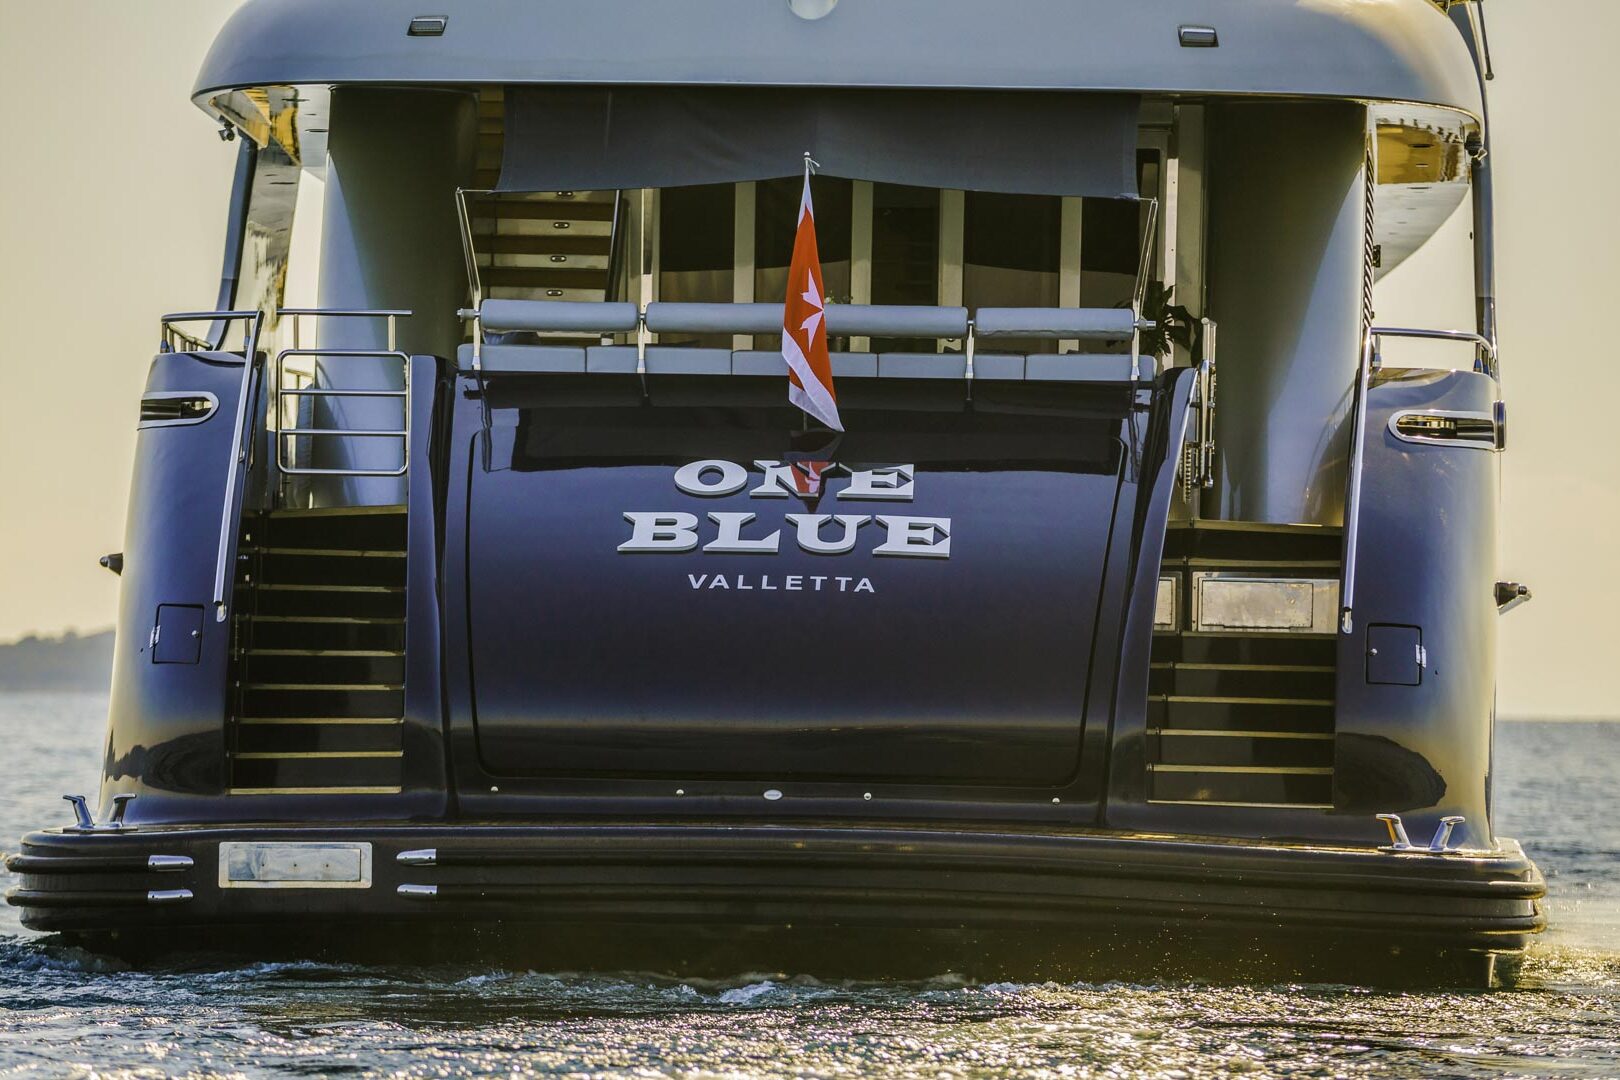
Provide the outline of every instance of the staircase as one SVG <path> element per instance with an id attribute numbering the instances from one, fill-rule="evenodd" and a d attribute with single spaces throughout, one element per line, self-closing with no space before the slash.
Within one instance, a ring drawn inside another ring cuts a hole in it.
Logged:
<path id="1" fill-rule="evenodd" d="M 585 301 L 602 301 L 609 298 L 617 191 L 555 191 L 471 197 L 469 215 L 485 298 Z M 504 97 L 499 86 L 481 90 L 479 102 L 478 188 L 491 189 L 498 182 L 504 133 Z"/>
<path id="2" fill-rule="evenodd" d="M 1337 582 L 1340 571 L 1341 532 L 1337 528 L 1198 521 L 1171 525 L 1161 574 L 1176 594 L 1173 616 L 1162 620 L 1154 635 L 1149 696 L 1147 759 L 1149 801 L 1186 804 L 1304 808 L 1330 808 L 1333 788 Z M 1284 631 L 1212 627 L 1199 612 L 1196 594 L 1200 579 L 1209 573 L 1288 583 L 1314 611 L 1299 617 L 1309 624 Z"/>
<path id="3" fill-rule="evenodd" d="M 232 794 L 396 793 L 401 789 L 405 618 L 406 513 L 402 506 L 273 511 L 248 520 L 240 547 L 233 654 L 234 711 L 228 735 L 229 779 Z"/>

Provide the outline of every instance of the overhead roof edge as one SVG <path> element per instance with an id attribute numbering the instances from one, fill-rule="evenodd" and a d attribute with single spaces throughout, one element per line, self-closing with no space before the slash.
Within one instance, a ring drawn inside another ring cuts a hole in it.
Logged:
<path id="1" fill-rule="evenodd" d="M 373 0 L 364 4 L 311 0 L 249 0 L 226 22 L 203 63 L 192 96 L 203 107 L 219 91 L 282 84 L 631 84 L 1034 89 L 1211 95 L 1277 95 L 1416 102 L 1482 115 L 1480 89 L 1466 44 L 1450 21 L 1427 0 L 1003 0 L 836 0 L 822 19 L 799 18 L 786 0 L 577 0 Z M 1217 47 L 1184 48 L 1178 30 L 1184 26 L 1214 27 Z M 411 36 L 411 19 L 425 14 L 448 17 L 441 35 Z"/>

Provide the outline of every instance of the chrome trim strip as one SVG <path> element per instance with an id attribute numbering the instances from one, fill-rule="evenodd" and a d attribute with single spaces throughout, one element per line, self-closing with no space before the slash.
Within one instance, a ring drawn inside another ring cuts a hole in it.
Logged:
<path id="1" fill-rule="evenodd" d="M 194 861 L 190 856 L 176 855 L 161 855 L 155 854 L 148 857 L 146 866 L 149 870 L 161 872 L 171 872 L 191 869 L 194 865 Z"/>
<path id="2" fill-rule="evenodd" d="M 396 860 L 400 864 L 420 866 L 432 866 L 437 865 L 437 852 L 435 848 L 400 851 L 397 855 Z"/>
<path id="3" fill-rule="evenodd" d="M 1266 775 L 1332 776 L 1333 772 L 1332 766 L 1248 766 L 1148 763 L 1149 772 Z"/>
<path id="4" fill-rule="evenodd" d="M 149 890 L 146 895 L 147 902 L 153 904 L 171 904 L 188 902 L 193 899 L 193 892 L 188 889 L 173 889 L 169 890 Z"/>
<path id="5" fill-rule="evenodd" d="M 397 887 L 397 895 L 404 899 L 421 900 L 432 900 L 436 898 L 438 890 L 436 885 L 402 884 Z"/>

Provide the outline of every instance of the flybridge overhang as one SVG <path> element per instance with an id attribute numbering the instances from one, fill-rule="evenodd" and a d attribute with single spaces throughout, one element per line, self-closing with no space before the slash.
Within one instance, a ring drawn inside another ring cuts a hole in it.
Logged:
<path id="1" fill-rule="evenodd" d="M 863 88 L 1026 89 L 1209 95 L 1266 95 L 1422 103 L 1483 116 L 1480 88 L 1466 44 L 1450 20 L 1427 0 L 1227 0 L 1217 6 L 1198 0 L 1122 3 L 1117 0 L 1022 0 L 1012 5 L 968 0 L 836 0 L 824 18 L 803 19 L 785 2 L 711 0 L 675 5 L 659 0 L 452 0 L 431 7 L 444 23 L 412 33 L 419 6 L 396 3 L 334 4 L 326 0 L 249 0 L 229 19 L 204 62 L 193 97 L 211 112 L 216 94 L 279 85 L 475 85 L 494 84 L 811 86 Z M 1216 47 L 1188 47 L 1208 40 L 1181 34 L 1185 27 L 1214 28 Z"/>

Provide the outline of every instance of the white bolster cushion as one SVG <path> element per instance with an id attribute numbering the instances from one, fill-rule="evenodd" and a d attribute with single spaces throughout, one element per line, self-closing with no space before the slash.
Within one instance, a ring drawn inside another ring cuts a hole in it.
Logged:
<path id="1" fill-rule="evenodd" d="M 1024 337 L 1054 339 L 1124 340 L 1131 337 L 1135 328 L 1135 316 L 1129 308 L 1060 308 L 1038 307 L 1016 308 L 987 308 L 978 309 L 975 319 L 975 332 L 977 337 Z"/>
<path id="2" fill-rule="evenodd" d="M 935 338 L 958 338 L 967 333 L 966 308 L 917 305 L 854 305 L 836 304 L 825 307 L 827 331 L 832 336 L 885 336 Z M 653 332 L 759 334 L 780 333 L 783 322 L 783 305 L 766 303 L 683 303 L 655 302 L 648 305 L 646 317 L 648 329 Z"/>
<path id="3" fill-rule="evenodd" d="M 563 332 L 598 334 L 634 331 L 639 323 L 636 305 L 627 302 L 553 301 L 490 299 L 484 301 L 480 309 L 480 323 L 486 332 Z"/>

